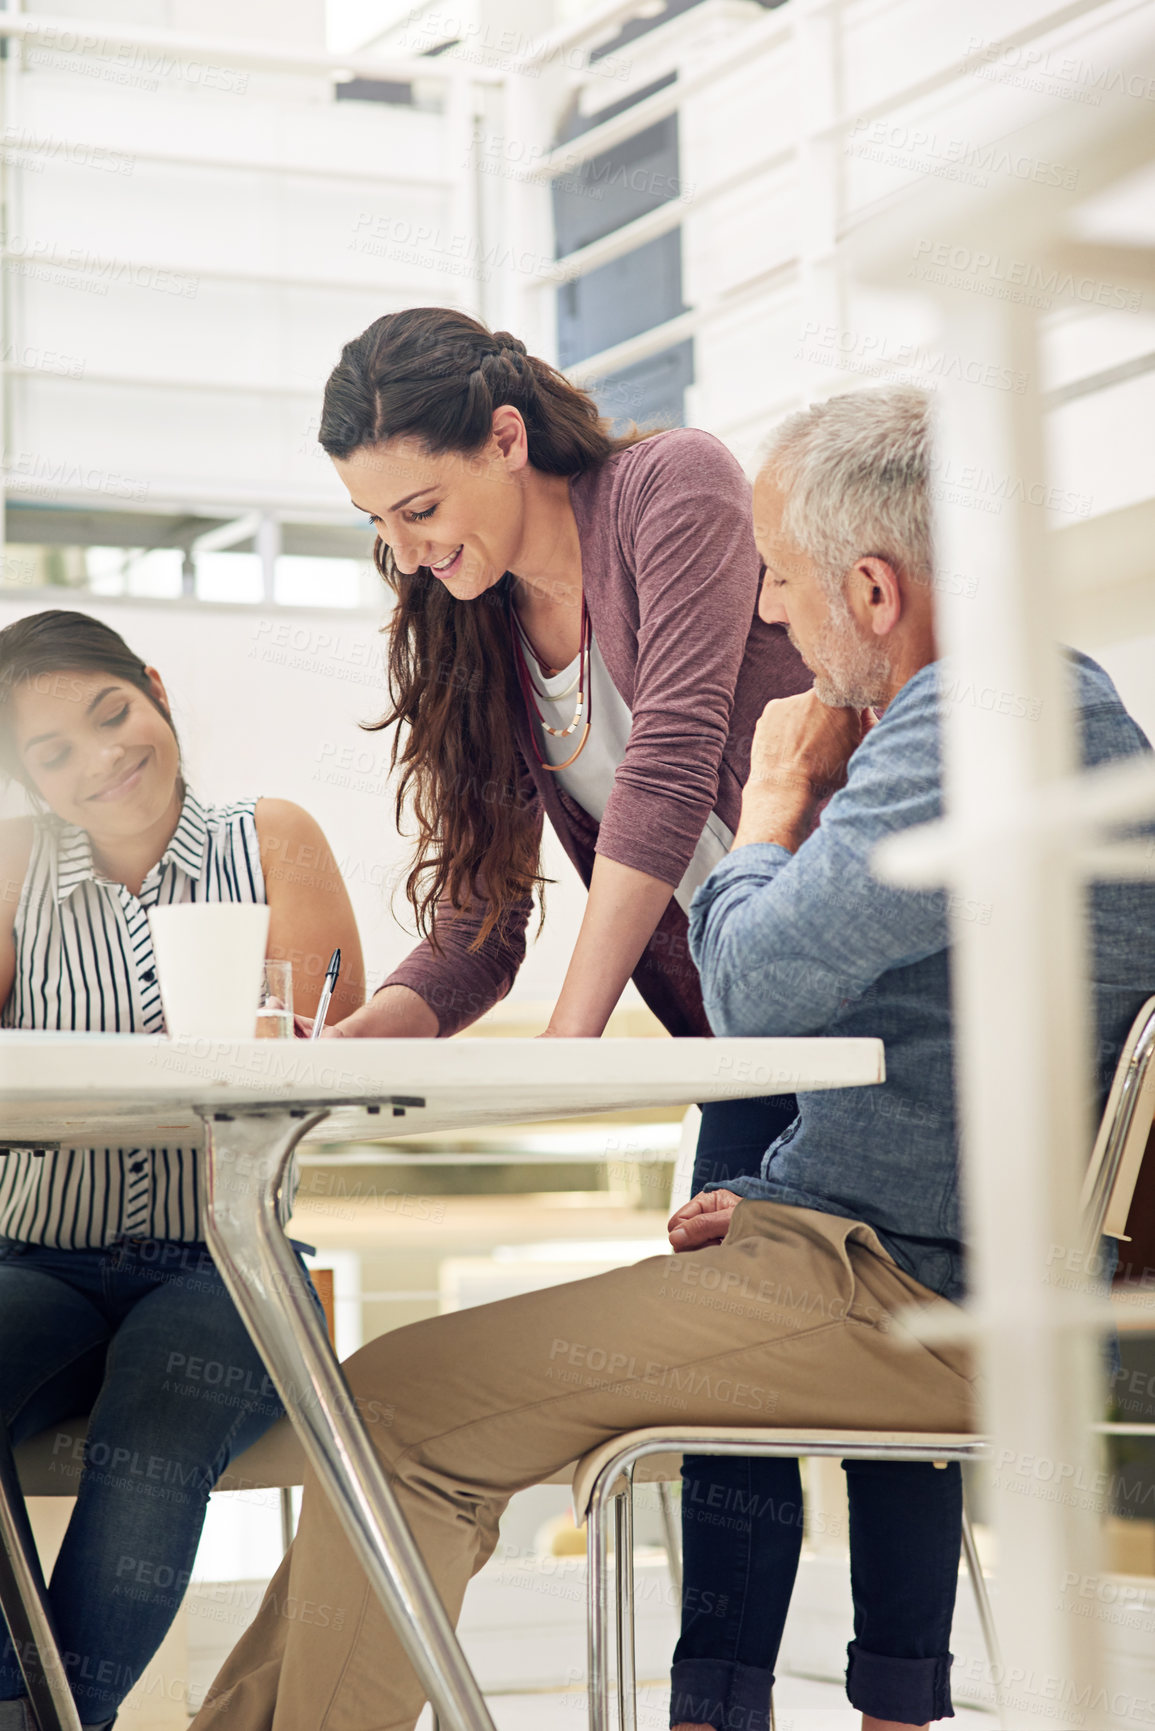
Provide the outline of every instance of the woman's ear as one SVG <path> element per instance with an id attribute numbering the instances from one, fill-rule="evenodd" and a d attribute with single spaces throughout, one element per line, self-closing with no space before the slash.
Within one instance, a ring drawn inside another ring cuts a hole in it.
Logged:
<path id="1" fill-rule="evenodd" d="M 519 410 L 509 404 L 500 406 L 493 411 L 492 430 L 494 439 L 502 456 L 507 471 L 520 470 L 528 465 L 528 440 L 524 420 Z"/>
<path id="2" fill-rule="evenodd" d="M 151 667 L 145 667 L 145 673 L 151 694 L 153 698 L 163 711 L 171 723 L 171 708 L 163 682 L 157 670 Z"/>

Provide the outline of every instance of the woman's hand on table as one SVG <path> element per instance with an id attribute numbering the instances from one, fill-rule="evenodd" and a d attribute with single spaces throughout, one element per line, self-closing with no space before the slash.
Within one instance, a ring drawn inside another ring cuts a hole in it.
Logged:
<path id="1" fill-rule="evenodd" d="M 294 1029 L 295 1037 L 299 1039 L 311 1040 L 315 1037 L 319 1039 L 329 1039 L 345 1037 L 341 1032 L 341 1023 L 329 1024 L 318 1035 L 314 1036 L 315 1018 L 298 1015 L 294 1015 Z"/>
<path id="2" fill-rule="evenodd" d="M 386 986 L 359 1008 L 341 1020 L 327 1025 L 319 1038 L 325 1039 L 372 1038 L 436 1038 L 440 1030 L 436 1014 L 419 995 L 403 985 Z"/>
<path id="3" fill-rule="evenodd" d="M 700 1193 L 676 1211 L 667 1224 L 671 1247 L 675 1253 L 694 1250 L 721 1243 L 727 1235 L 733 1213 L 742 1198 L 726 1189 Z"/>

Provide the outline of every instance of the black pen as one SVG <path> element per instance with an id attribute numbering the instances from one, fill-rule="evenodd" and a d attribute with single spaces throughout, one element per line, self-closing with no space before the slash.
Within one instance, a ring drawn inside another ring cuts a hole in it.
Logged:
<path id="1" fill-rule="evenodd" d="M 313 1024 L 310 1038 L 315 1040 L 319 1037 L 323 1028 L 331 999 L 339 975 L 341 960 L 341 948 L 335 948 L 329 961 Z"/>

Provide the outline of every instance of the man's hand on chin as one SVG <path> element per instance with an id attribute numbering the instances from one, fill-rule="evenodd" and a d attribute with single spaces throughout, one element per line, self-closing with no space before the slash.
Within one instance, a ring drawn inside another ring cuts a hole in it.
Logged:
<path id="1" fill-rule="evenodd" d="M 752 745 L 750 766 L 734 848 L 758 842 L 773 842 L 795 852 L 812 828 L 818 806 L 845 782 L 848 761 L 874 721 L 871 712 L 828 707 L 811 692 L 768 702 L 758 723 Z"/>
<path id="2" fill-rule="evenodd" d="M 729 1191 L 722 1189 L 710 1192 L 702 1192 L 675 1212 L 667 1223 L 671 1247 L 675 1253 L 698 1249 L 720 1243 L 726 1238 L 733 1212 L 742 1198 Z"/>

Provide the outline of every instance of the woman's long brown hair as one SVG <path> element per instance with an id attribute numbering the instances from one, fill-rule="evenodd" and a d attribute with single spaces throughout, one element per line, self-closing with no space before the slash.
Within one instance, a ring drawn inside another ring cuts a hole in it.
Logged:
<path id="1" fill-rule="evenodd" d="M 457 601 L 424 569 L 408 576 L 397 571 L 390 549 L 378 538 L 374 563 L 397 597 L 387 630 L 389 710 L 371 731 L 402 723 L 392 739 L 391 762 L 400 772 L 395 808 L 399 827 L 410 810 L 416 825 L 416 846 L 406 888 L 421 931 L 436 945 L 435 915 L 439 902 L 462 911 L 483 896 L 487 905 L 476 948 L 526 900 L 542 891 L 536 803 L 516 746 L 516 716 L 523 703 L 510 652 L 509 575 L 476 600 Z M 593 468 L 646 435 L 633 431 L 615 438 L 593 400 L 507 332 L 493 332 L 462 312 L 421 307 L 383 316 L 346 347 L 326 386 L 318 441 L 329 455 L 340 458 L 399 436 L 417 436 L 431 452 L 477 452 L 489 441 L 496 407 L 516 406 L 526 423 L 530 464 L 542 473 L 572 477 Z"/>

